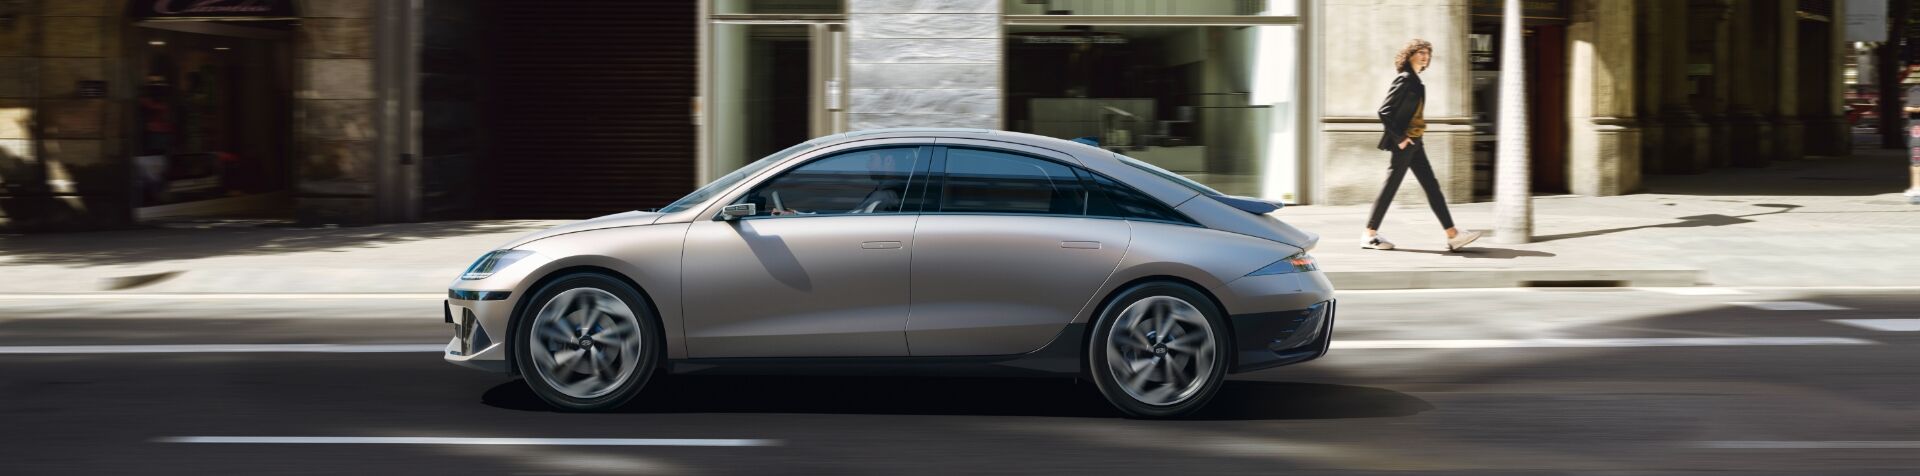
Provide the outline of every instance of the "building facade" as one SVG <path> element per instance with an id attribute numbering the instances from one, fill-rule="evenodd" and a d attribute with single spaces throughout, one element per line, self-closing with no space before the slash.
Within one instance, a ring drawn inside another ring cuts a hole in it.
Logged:
<path id="1" fill-rule="evenodd" d="M 1435 44 L 1426 108 L 1429 154 L 1451 202 L 1490 199 L 1501 0 L 494 0 L 222 0 L 218 1 L 0 0 L 0 226 L 23 229 L 100 227 L 183 217 L 266 217 L 324 224 L 469 218 L 571 218 L 659 206 L 749 161 L 811 137 L 881 127 L 979 127 L 1089 140 L 1228 192 L 1294 203 L 1349 204 L 1371 201 L 1386 174 L 1387 154 L 1375 149 L 1381 127 L 1374 113 L 1393 76 L 1392 56 L 1411 37 Z M 1849 152 L 1841 73 L 1843 0 L 1524 0 L 1533 189 L 1538 193 L 1612 195 L 1636 192 L 1644 174 L 1695 173 Z M 1401 187 L 1405 202 L 1424 200 L 1416 187 Z"/>

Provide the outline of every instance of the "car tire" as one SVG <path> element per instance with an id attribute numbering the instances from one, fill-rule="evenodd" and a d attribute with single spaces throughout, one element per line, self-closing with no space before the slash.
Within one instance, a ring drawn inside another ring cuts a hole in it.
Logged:
<path id="1" fill-rule="evenodd" d="M 1102 311 L 1089 339 L 1087 360 L 1092 379 L 1102 394 L 1118 409 L 1131 416 L 1143 418 L 1176 418 L 1190 415 L 1204 407 L 1223 386 L 1232 354 L 1230 335 L 1224 317 L 1208 296 L 1187 285 L 1171 282 L 1150 282 L 1133 286 L 1118 293 Z"/>
<path id="2" fill-rule="evenodd" d="M 538 398 L 562 411 L 593 412 L 615 410 L 637 396 L 654 374 L 664 356 L 664 342 L 657 314 L 633 286 L 605 274 L 583 272 L 564 275 L 539 287 L 516 316 L 513 351 L 516 368 Z"/>

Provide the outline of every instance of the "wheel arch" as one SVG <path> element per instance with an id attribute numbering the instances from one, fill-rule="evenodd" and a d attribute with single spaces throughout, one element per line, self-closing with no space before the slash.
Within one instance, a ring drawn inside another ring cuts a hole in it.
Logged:
<path id="1" fill-rule="evenodd" d="M 534 301 L 532 297 L 550 283 L 564 276 L 581 273 L 589 273 L 602 275 L 618 280 L 631 287 L 638 293 L 643 303 L 658 321 L 665 321 L 664 317 L 660 315 L 660 308 L 646 288 L 624 273 L 606 267 L 589 264 L 573 264 L 562 266 L 547 272 L 527 287 L 526 295 L 529 299 L 520 299 L 511 310 L 507 324 L 508 330 L 504 350 L 507 356 L 507 372 L 511 375 L 520 375 L 516 358 L 513 357 L 521 340 L 519 323 L 527 307 Z M 657 364 L 666 365 L 668 349 L 661 349 L 662 357 Z M 663 339 L 662 342 L 671 345 L 671 339 Z"/>
<path id="2" fill-rule="evenodd" d="M 1232 320 L 1221 300 L 1209 289 L 1190 279 L 1170 274 L 1155 274 L 1134 278 L 1114 287 L 1101 298 L 1093 309 L 1081 337 L 1080 373 L 1085 377 L 1091 370 L 1091 363 L 1086 356 L 1086 352 L 1090 352 L 1098 322 L 1117 298 L 1128 291 L 1138 286 L 1154 282 L 1168 282 L 1187 286 L 1204 296 L 1220 315 L 1225 324 L 1223 341 L 1228 347 L 1228 356 L 1237 355 L 1237 349 L 1233 348 L 1234 329 L 1232 327 Z"/>

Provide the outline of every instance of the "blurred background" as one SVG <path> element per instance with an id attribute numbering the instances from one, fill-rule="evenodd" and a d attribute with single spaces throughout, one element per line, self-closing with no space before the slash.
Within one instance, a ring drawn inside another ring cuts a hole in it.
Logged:
<path id="1" fill-rule="evenodd" d="M 1920 0 L 1522 0 L 1515 15 L 1485 0 L 0 0 L 0 428 L 0 473 L 246 472 L 797 473 L 1012 472 L 1189 473 L 1315 471 L 1903 474 L 1920 465 L 1920 248 L 1920 162 L 1908 144 L 1913 64 L 1920 63 Z M 1224 191 L 1288 203 L 1275 217 L 1323 237 L 1313 254 L 1342 293 L 1335 350 L 1313 363 L 1235 376 L 1203 418 L 1175 423 L 1121 419 L 1086 382 L 1005 379 L 668 377 L 622 414 L 554 414 L 515 380 L 451 367 L 438 357 L 452 331 L 439 311 L 448 283 L 477 256 L 519 235 L 589 216 L 660 207 L 742 164 L 816 136 L 884 127 L 981 127 L 1089 140 Z M 1393 253 L 1359 249 L 1367 208 L 1388 171 L 1375 112 L 1395 74 L 1391 59 L 1413 37 L 1435 45 L 1425 80 L 1428 154 L 1462 228 L 1488 230 L 1498 209 L 1493 176 L 1505 164 L 1524 164 L 1531 208 L 1521 237 L 1450 254 L 1416 184 L 1403 184 L 1384 232 L 1401 244 Z M 198 444 L 214 437 L 750 439 L 758 446 L 734 448 L 445 444 Z M 1498 124 L 1501 101 L 1523 106 L 1526 124 Z M 1523 137 L 1524 154 L 1496 158 L 1499 143 Z M 1518 50 L 1502 51 L 1506 24 L 1519 26 Z M 1525 91 L 1502 100 L 1502 81 L 1519 77 Z M 1516 56 L 1522 72 L 1501 71 L 1504 55 Z"/>
<path id="2" fill-rule="evenodd" d="M 1066 138 L 1086 137 L 1227 192 L 1298 204 L 1363 204 L 1379 186 L 1376 107 L 1393 75 L 1391 56 L 1411 37 L 1433 41 L 1429 152 L 1451 202 L 1490 201 L 1495 159 L 1501 13 L 1498 0 L 1393 3 L 1283 0 L 983 0 L 973 1 L 723 0 L 699 1 L 309 0 L 212 1 L 8 0 L 0 3 L 0 226 L 12 229 L 87 229 L 195 218 L 256 218 L 348 224 L 479 218 L 575 218 L 659 206 L 746 162 L 808 138 L 852 130 L 902 126 L 994 128 Z M 1880 84 L 1907 82 L 1906 28 L 1886 43 L 1894 22 L 1904 25 L 1909 2 L 1877 0 L 1530 0 L 1521 3 L 1531 187 L 1536 194 L 1618 195 L 1644 191 L 1647 175 L 1721 173 L 1726 169 L 1851 154 L 1852 134 L 1878 129 Z"/>

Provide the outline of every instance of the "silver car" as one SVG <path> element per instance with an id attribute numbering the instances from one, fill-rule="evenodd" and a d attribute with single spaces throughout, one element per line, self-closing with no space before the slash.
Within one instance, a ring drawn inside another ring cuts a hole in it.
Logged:
<path id="1" fill-rule="evenodd" d="M 658 211 L 613 214 L 531 234 L 483 255 L 453 283 L 443 311 L 457 329 L 444 358 L 451 363 L 521 376 L 541 399 L 562 410 L 603 411 L 628 403 L 656 373 L 895 373 L 1085 377 L 1122 411 L 1140 417 L 1180 417 L 1203 407 L 1222 386 L 1226 375 L 1316 359 L 1327 352 L 1334 315 L 1333 288 L 1308 254 L 1318 237 L 1277 220 L 1272 202 L 1229 196 L 1152 165 L 1087 144 L 1020 133 L 963 129 L 885 129 L 816 138 L 745 165 Z"/>

